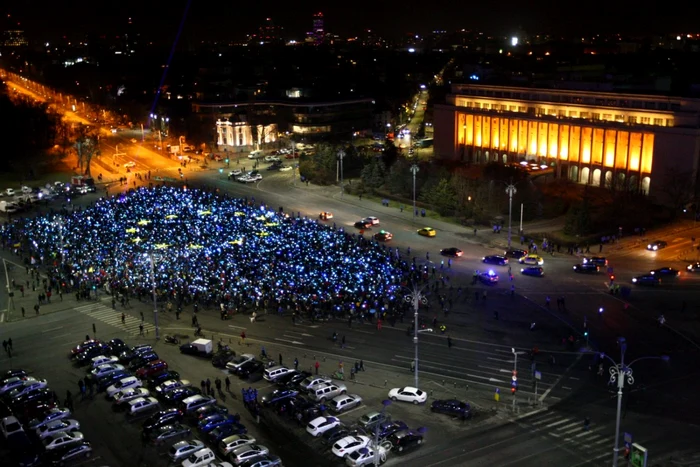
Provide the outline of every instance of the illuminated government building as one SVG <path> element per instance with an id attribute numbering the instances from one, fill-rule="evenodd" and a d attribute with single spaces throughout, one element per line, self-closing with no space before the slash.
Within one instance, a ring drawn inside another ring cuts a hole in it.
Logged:
<path id="1" fill-rule="evenodd" d="M 475 164 L 493 162 L 530 164 L 534 167 L 551 168 L 557 178 L 567 178 L 578 183 L 606 187 L 613 186 L 655 195 L 669 170 L 693 173 L 697 181 L 700 149 L 700 99 L 663 96 L 463 84 L 454 84 L 445 104 L 436 104 L 434 122 L 434 140 L 435 154 L 440 157 Z"/>

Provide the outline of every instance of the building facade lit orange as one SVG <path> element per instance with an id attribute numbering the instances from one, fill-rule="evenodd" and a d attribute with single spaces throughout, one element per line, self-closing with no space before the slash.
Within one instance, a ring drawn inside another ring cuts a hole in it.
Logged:
<path id="1" fill-rule="evenodd" d="M 557 177 L 595 186 L 624 188 L 649 194 L 659 187 L 660 179 L 672 170 L 679 172 L 691 172 L 696 180 L 700 150 L 700 100 L 660 96 L 546 89 L 458 84 L 453 86 L 446 104 L 436 104 L 434 123 L 434 144 L 436 156 L 476 164 L 494 162 L 527 164 L 538 170 L 551 170 Z"/>

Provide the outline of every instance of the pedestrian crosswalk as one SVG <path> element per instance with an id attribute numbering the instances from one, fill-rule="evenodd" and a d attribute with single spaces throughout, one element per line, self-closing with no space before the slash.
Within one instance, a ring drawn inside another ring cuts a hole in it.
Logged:
<path id="1" fill-rule="evenodd" d="M 141 333 L 140 326 L 142 323 L 141 319 L 130 315 L 124 312 L 124 320 L 122 323 L 122 312 L 111 308 L 99 302 L 92 302 L 76 307 L 75 310 L 89 316 L 102 322 L 123 330 L 133 336 L 137 336 Z M 143 331 L 144 335 L 154 334 L 156 328 L 151 324 L 143 321 Z"/>
<path id="2" fill-rule="evenodd" d="M 549 438 L 555 443 L 580 456 L 579 460 L 571 463 L 571 467 L 595 466 L 606 465 L 606 461 L 612 460 L 615 435 L 615 422 L 614 417 L 604 423 L 593 419 L 587 429 L 584 425 L 584 417 L 569 413 L 565 413 L 554 410 L 544 410 L 517 420 L 519 425 Z M 648 450 L 648 465 L 653 465 L 671 457 L 675 458 L 692 457 L 700 453 L 700 448 L 682 432 L 680 436 L 671 435 L 669 431 L 655 429 L 655 426 L 645 427 L 641 424 L 627 422 L 629 429 L 623 426 L 620 435 L 621 456 L 623 456 L 626 430 L 633 441 Z"/>

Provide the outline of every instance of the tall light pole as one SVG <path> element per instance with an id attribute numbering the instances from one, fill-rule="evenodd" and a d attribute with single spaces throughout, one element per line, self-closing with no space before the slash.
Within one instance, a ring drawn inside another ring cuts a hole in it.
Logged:
<path id="1" fill-rule="evenodd" d="M 506 192 L 509 196 L 509 214 L 508 237 L 508 248 L 510 249 L 511 245 L 512 233 L 512 205 L 513 197 L 517 192 L 516 188 L 511 179 L 511 183 L 507 185 Z"/>
<path id="2" fill-rule="evenodd" d="M 517 365 L 518 355 L 521 355 L 525 353 L 524 351 L 516 351 L 515 348 L 512 348 L 512 352 L 514 356 L 514 366 L 512 378 L 512 384 L 513 392 L 512 390 L 513 400 L 513 412 L 517 411 L 516 410 L 516 404 L 517 380 Z"/>
<path id="3" fill-rule="evenodd" d="M 413 339 L 415 352 L 414 363 L 414 379 L 415 387 L 419 388 L 419 378 L 418 373 L 419 369 L 418 344 L 418 318 L 419 308 L 421 304 L 426 305 L 428 302 L 427 298 L 423 293 L 427 285 L 419 289 L 414 283 L 413 288 L 409 289 L 409 293 L 404 298 L 404 300 L 412 304 L 414 309 L 414 335 Z"/>
<path id="4" fill-rule="evenodd" d="M 155 257 L 152 251 L 146 254 L 149 258 L 151 274 L 151 280 L 153 300 L 154 312 L 154 322 L 155 328 L 156 340 L 159 340 L 159 328 L 158 319 L 157 296 L 156 289 L 155 266 Z"/>
<path id="5" fill-rule="evenodd" d="M 621 411 L 622 397 L 625 380 L 630 385 L 634 384 L 634 379 L 631 367 L 635 362 L 642 360 L 657 359 L 665 361 L 669 360 L 669 356 L 651 356 L 638 358 L 628 364 L 625 363 L 626 341 L 624 337 L 619 337 L 618 342 L 620 347 L 621 355 L 620 363 L 616 363 L 611 357 L 603 353 L 600 354 L 601 357 L 605 358 L 613 364 L 609 369 L 611 383 L 617 383 L 617 401 L 616 422 L 615 441 L 614 448 L 613 467 L 617 467 L 620 449 L 619 444 L 619 439 L 621 419 Z"/>
<path id="6" fill-rule="evenodd" d="M 379 444 L 379 427 L 378 425 L 374 427 L 374 460 L 373 464 L 376 466 L 380 465 Z M 382 420 L 386 409 L 392 402 L 392 401 L 388 399 L 382 401 L 381 418 Z"/>
<path id="7" fill-rule="evenodd" d="M 412 173 L 413 179 L 413 221 L 415 224 L 416 216 L 416 176 L 419 171 L 419 168 L 417 164 L 413 164 L 410 169 Z"/>
<path id="8" fill-rule="evenodd" d="M 344 190 L 343 169 L 343 160 L 345 156 L 345 151 L 341 149 L 338 153 L 337 155 L 340 168 L 340 178 L 341 194 L 341 198 L 342 198 L 344 194 Z"/>

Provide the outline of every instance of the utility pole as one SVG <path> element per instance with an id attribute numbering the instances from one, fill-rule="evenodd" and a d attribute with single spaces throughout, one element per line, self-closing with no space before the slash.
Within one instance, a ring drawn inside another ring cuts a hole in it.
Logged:
<path id="1" fill-rule="evenodd" d="M 338 158 L 340 166 L 340 176 L 341 194 L 341 198 L 343 198 L 344 194 L 344 190 L 343 169 L 343 160 L 345 156 L 345 151 L 341 149 L 338 153 Z"/>
<path id="2" fill-rule="evenodd" d="M 422 293 L 425 287 L 419 289 L 414 283 L 412 288 L 407 290 L 410 292 L 404 297 L 405 302 L 412 304 L 414 309 L 414 335 L 413 339 L 415 356 L 414 359 L 414 383 L 416 388 L 419 388 L 419 378 L 418 374 L 419 368 L 418 342 L 419 316 L 419 308 L 421 304 L 427 305 L 428 301 L 426 296 Z"/>
<path id="3" fill-rule="evenodd" d="M 412 173 L 413 179 L 413 221 L 415 224 L 416 218 L 416 175 L 419 171 L 419 168 L 417 164 L 413 164 L 410 169 Z"/>
<path id="4" fill-rule="evenodd" d="M 154 312 L 154 320 L 155 328 L 156 340 L 159 340 L 159 330 L 158 317 L 157 298 L 156 289 L 155 266 L 155 260 L 153 252 L 149 252 L 148 257 L 150 261 L 151 275 L 152 289 Z"/>
<path id="5" fill-rule="evenodd" d="M 509 214 L 508 237 L 508 248 L 511 249 L 512 229 L 512 205 L 513 195 L 517 193 L 517 191 L 511 179 L 511 183 L 507 185 L 506 192 L 509 196 Z"/>

